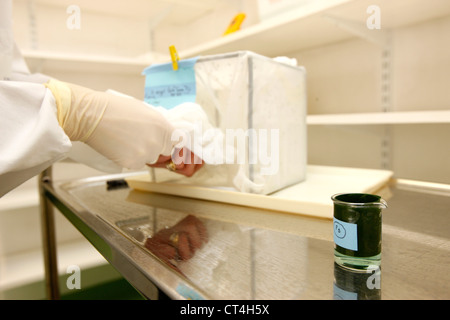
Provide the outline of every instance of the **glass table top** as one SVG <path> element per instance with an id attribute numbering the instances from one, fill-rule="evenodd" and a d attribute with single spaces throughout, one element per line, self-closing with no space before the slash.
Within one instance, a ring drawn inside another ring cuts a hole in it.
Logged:
<path id="1" fill-rule="evenodd" d="M 113 252 L 109 263 L 134 266 L 125 277 L 134 285 L 133 281 L 148 282 L 155 284 L 171 298 L 180 299 L 405 299 L 450 299 L 450 197 L 403 190 L 395 185 L 391 187 L 391 196 L 387 199 L 389 207 L 383 213 L 382 258 L 381 269 L 358 273 L 343 269 L 334 263 L 334 247 L 331 220 L 220 203 L 138 191 L 128 188 L 123 175 L 115 175 L 54 184 L 50 191 L 68 209 L 106 241 Z M 138 280 L 133 280 L 137 269 L 141 275 Z"/>

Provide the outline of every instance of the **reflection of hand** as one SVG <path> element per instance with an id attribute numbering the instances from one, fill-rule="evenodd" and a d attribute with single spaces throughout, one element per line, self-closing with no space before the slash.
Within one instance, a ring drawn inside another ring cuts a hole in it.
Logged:
<path id="1" fill-rule="evenodd" d="M 202 247 L 202 245 L 208 241 L 208 236 L 206 228 L 199 219 L 191 215 L 189 215 L 172 227 L 164 229 L 160 231 L 150 238 L 147 239 L 144 245 L 149 250 L 163 260 L 167 262 L 171 260 L 187 260 L 193 257 L 196 250 Z"/>
<path id="2" fill-rule="evenodd" d="M 148 166 L 156 168 L 167 168 L 172 171 L 186 176 L 190 177 L 202 167 L 204 163 L 202 159 L 195 155 L 192 151 L 182 148 L 176 153 L 172 156 L 168 156 L 160 155 L 157 161 L 153 164 L 148 164 Z M 184 155 L 183 150 L 187 150 Z"/>

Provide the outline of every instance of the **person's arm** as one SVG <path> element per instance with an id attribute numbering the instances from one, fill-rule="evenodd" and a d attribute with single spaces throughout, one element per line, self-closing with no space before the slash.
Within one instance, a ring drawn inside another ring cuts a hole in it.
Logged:
<path id="1" fill-rule="evenodd" d="M 72 141 L 82 141 L 107 158 L 124 168 L 139 169 L 147 165 L 156 166 L 167 166 L 171 161 L 170 155 L 178 141 L 171 141 L 173 127 L 160 113 L 139 100 L 89 89 L 83 87 L 54 80 L 50 80 L 46 85 L 28 82 L 0 81 L 0 132 L 2 137 L 0 141 L 0 197 L 27 180 L 40 173 L 55 162 L 64 158 L 72 148 Z M 179 163 L 177 173 L 191 177 L 202 165 L 202 163 Z"/>
<path id="2" fill-rule="evenodd" d="M 0 81 L 0 161 L 0 197 L 27 180 L 38 174 L 53 163 L 65 157 L 72 145 L 70 140 L 59 124 L 56 117 L 57 111 L 54 96 L 41 84 L 10 81 Z"/>
<path id="3" fill-rule="evenodd" d="M 102 92 L 96 91 L 72 84 L 51 80 L 46 85 L 52 91 L 56 98 L 58 109 L 58 120 L 61 126 L 72 141 L 83 141 L 104 156 L 125 168 L 138 169 L 147 165 L 156 166 L 165 166 L 169 163 L 174 147 L 179 141 L 172 141 L 172 133 L 174 129 L 163 115 L 143 102 L 133 98 Z M 176 172 L 188 176 L 193 174 L 202 166 L 189 161 L 183 161 L 177 168 Z"/>

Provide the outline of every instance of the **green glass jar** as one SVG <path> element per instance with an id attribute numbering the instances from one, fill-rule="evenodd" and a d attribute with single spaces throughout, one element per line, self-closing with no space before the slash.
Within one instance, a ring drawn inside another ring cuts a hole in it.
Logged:
<path id="1" fill-rule="evenodd" d="M 368 270 L 362 271 L 356 271 L 341 267 L 339 264 L 334 263 L 334 272 L 333 295 L 334 300 L 381 300 L 381 270 L 379 267 L 375 266 Z"/>
<path id="2" fill-rule="evenodd" d="M 377 195 L 362 193 L 341 193 L 332 196 L 333 204 L 333 226 L 335 249 L 335 262 L 340 265 L 351 269 L 364 270 L 372 266 L 379 266 L 381 262 L 382 211 L 382 209 L 387 207 L 387 202 Z"/>

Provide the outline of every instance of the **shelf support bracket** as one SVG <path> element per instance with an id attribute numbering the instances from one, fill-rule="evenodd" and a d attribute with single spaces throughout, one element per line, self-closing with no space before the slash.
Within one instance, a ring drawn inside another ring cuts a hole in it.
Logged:
<path id="1" fill-rule="evenodd" d="M 168 5 L 162 11 L 157 14 L 151 19 L 149 20 L 148 24 L 150 48 L 150 52 L 154 51 L 154 29 L 171 13 L 174 7 L 173 3 Z"/>
<path id="2" fill-rule="evenodd" d="M 363 39 L 370 42 L 383 47 L 389 43 L 389 33 L 390 33 L 388 29 L 370 29 L 363 23 L 359 21 L 348 20 L 338 17 L 334 15 L 327 14 L 322 17 L 328 20 L 334 24 L 338 27 Z"/>

